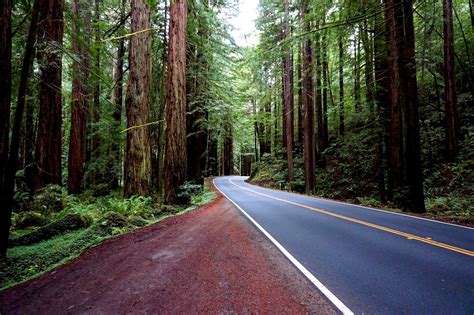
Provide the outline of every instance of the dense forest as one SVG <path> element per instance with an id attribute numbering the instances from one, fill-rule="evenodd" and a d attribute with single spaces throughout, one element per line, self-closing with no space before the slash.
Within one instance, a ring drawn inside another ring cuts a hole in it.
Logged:
<path id="1" fill-rule="evenodd" d="M 23 244 L 30 234 L 44 233 L 66 219 L 78 228 L 120 221 L 144 221 L 150 213 L 138 213 L 132 209 L 190 205 L 194 196 L 202 192 L 205 177 L 234 174 L 251 175 L 250 181 L 266 186 L 365 204 L 421 213 L 470 224 L 473 217 L 474 124 L 473 87 L 474 14 L 471 0 L 354 0 L 348 1 L 260 0 L 257 24 L 259 42 L 255 46 L 239 47 L 232 38 L 229 21 L 238 6 L 238 0 L 91 0 L 1 0 L 0 87 L 0 180 L 1 201 L 0 256 L 5 257 L 9 245 Z M 106 212 L 121 202 L 126 204 L 118 217 Z"/>
<path id="2" fill-rule="evenodd" d="M 255 183 L 376 206 L 385 206 L 423 214 L 428 207 L 431 216 L 448 217 L 456 221 L 472 222 L 473 208 L 473 142 L 472 55 L 474 23 L 471 1 L 337 1 L 285 1 L 260 1 L 260 16 L 256 23 L 260 33 L 260 43 L 248 53 L 250 72 L 257 92 L 251 96 L 254 103 L 256 142 L 254 152 L 258 163 L 250 180 Z"/>

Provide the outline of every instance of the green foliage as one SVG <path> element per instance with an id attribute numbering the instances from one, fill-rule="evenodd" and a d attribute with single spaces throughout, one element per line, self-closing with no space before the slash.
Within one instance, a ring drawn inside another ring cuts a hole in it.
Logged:
<path id="1" fill-rule="evenodd" d="M 13 225 L 14 225 L 16 229 L 24 229 L 32 227 L 39 227 L 44 225 L 48 223 L 48 220 L 42 213 L 31 211 L 27 212 L 22 212 L 16 215 L 13 219 Z"/>
<path id="2" fill-rule="evenodd" d="M 191 196 L 192 206 L 186 209 L 168 205 L 155 205 L 151 197 L 133 197 L 125 200 L 116 194 L 100 197 L 93 197 L 90 192 L 75 196 L 63 194 L 64 209 L 60 212 L 48 216 L 38 213 L 22 212 L 16 215 L 15 222 L 21 222 L 23 216 L 39 216 L 42 221 L 49 224 L 32 231 L 31 229 L 19 230 L 16 225 L 12 233 L 12 244 L 8 251 L 8 258 L 0 261 L 0 290 L 18 283 L 38 276 L 52 269 L 73 259 L 89 248 L 100 243 L 105 239 L 157 222 L 169 216 L 183 213 L 208 202 L 215 198 L 215 193 L 206 188 L 198 187 L 191 189 L 198 194 Z"/>
<path id="3" fill-rule="evenodd" d="M 44 188 L 38 191 L 38 193 L 34 196 L 32 201 L 28 203 L 26 207 L 30 210 L 36 212 L 40 213 L 44 215 L 49 215 L 60 211 L 64 208 L 63 199 L 65 194 L 63 190 L 60 186 L 56 185 L 49 185 Z"/>
<path id="4" fill-rule="evenodd" d="M 202 193 L 203 190 L 203 186 L 195 183 L 193 182 L 186 182 L 180 186 L 180 190 L 178 194 L 179 197 L 189 199 L 194 195 Z"/>
<path id="5" fill-rule="evenodd" d="M 74 213 L 69 213 L 63 217 L 35 230 L 30 233 L 21 236 L 17 238 L 12 239 L 9 244 L 11 247 L 29 245 L 41 241 L 49 239 L 56 236 L 67 232 L 85 228 L 91 225 L 91 219 L 87 217 Z"/>

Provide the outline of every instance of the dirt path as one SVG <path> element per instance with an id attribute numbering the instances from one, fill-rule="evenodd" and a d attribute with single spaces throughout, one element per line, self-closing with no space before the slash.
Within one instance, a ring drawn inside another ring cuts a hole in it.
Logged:
<path id="1" fill-rule="evenodd" d="M 216 313 L 220 314 L 237 313 L 292 313 L 334 313 L 333 309 L 294 267 L 223 197 L 218 197 L 215 201 L 199 209 L 178 217 L 174 217 L 140 230 L 111 239 L 81 255 L 78 259 L 38 279 L 0 293 L 0 314 L 28 313 L 32 314 L 73 313 L 115 314 L 136 313 L 180 314 L 187 313 Z"/>

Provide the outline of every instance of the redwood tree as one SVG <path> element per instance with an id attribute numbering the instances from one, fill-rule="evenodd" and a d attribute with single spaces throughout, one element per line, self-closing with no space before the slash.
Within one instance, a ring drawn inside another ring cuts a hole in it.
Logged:
<path id="1" fill-rule="evenodd" d="M 454 59 L 455 57 L 454 46 L 453 15 L 452 0 L 443 0 L 444 35 L 444 63 L 445 99 L 445 110 L 446 132 L 446 157 L 447 161 L 452 161 L 456 155 L 458 150 L 458 130 L 459 128 L 455 79 Z"/>
<path id="2" fill-rule="evenodd" d="M 10 106 L 11 100 L 11 50 L 12 46 L 11 37 L 11 15 L 12 11 L 11 0 L 0 0 L 0 69 L 1 73 L 0 78 L 0 192 L 2 204 L 1 214 L 0 249 L 0 258 L 5 256 L 6 252 L 10 222 L 11 209 L 4 209 L 4 172 L 6 168 L 6 163 L 8 155 Z"/>
<path id="3" fill-rule="evenodd" d="M 73 59 L 72 70 L 72 96 L 71 119 L 68 164 L 68 193 L 75 194 L 82 192 L 86 155 L 87 123 L 88 119 L 89 97 L 89 92 L 90 88 L 88 83 L 89 77 L 88 73 L 89 69 L 89 56 L 85 39 L 88 38 L 90 30 L 90 17 L 87 10 L 83 9 L 79 0 L 72 1 L 72 11 L 74 15 L 74 20 L 72 24 L 73 37 L 72 38 L 72 47 L 77 59 Z"/>
<path id="4" fill-rule="evenodd" d="M 36 175 L 34 178 L 34 188 L 38 189 L 49 184 L 61 184 L 62 129 L 62 62 L 63 18 L 64 0 L 41 0 L 40 5 L 40 12 L 38 28 L 38 58 L 40 66 L 40 108 L 35 151 L 35 161 Z"/>
<path id="5" fill-rule="evenodd" d="M 284 123 L 283 136 L 286 141 L 282 142 L 286 145 L 288 176 L 288 183 L 291 190 L 293 180 L 293 157 L 294 135 L 294 96 L 292 80 L 293 74 L 293 70 L 291 54 L 291 46 L 289 46 L 284 48 L 283 64 L 283 110 Z M 285 0 L 284 3 L 285 17 L 283 35 L 285 39 L 288 38 L 290 29 L 289 24 L 289 1 Z"/>
<path id="6" fill-rule="evenodd" d="M 180 186 L 186 181 L 186 168 L 187 164 L 186 143 L 186 42 L 187 16 L 187 0 L 175 0 L 170 3 L 170 18 L 169 35 L 168 58 L 168 79 L 167 98 L 166 125 L 166 139 L 164 169 L 165 181 L 164 189 L 165 203 L 170 204 L 174 204 L 187 201 L 178 197 Z"/>
<path id="7" fill-rule="evenodd" d="M 305 192 L 310 193 L 314 192 L 315 186 L 315 151 L 314 128 L 313 85 L 313 81 L 312 64 L 313 62 L 310 36 L 304 40 L 303 47 L 303 85 L 303 106 L 304 134 L 303 138 L 304 156 L 305 184 Z M 308 2 L 303 5 L 303 20 L 309 13 Z M 310 26 L 309 21 L 305 20 L 305 31 L 310 32 Z"/>
<path id="8" fill-rule="evenodd" d="M 151 186 L 151 148 L 149 123 L 151 100 L 151 77 L 152 73 L 151 62 L 151 33 L 147 31 L 136 34 L 130 38 L 129 59 L 129 75 L 126 99 L 127 131 L 126 152 L 124 170 L 124 196 L 129 197 L 135 195 L 146 195 L 150 192 Z M 134 33 L 150 28 L 150 12 L 147 0 L 132 0 L 131 5 L 131 32 Z"/>
<path id="9" fill-rule="evenodd" d="M 415 47 L 412 2 L 408 0 L 386 0 L 386 14 L 387 54 L 388 98 L 388 113 L 390 121 L 389 128 L 389 145 L 390 169 L 389 186 L 392 190 L 391 197 L 401 208 L 417 212 L 425 212 L 424 202 L 419 131 L 419 126 L 415 56 Z"/>

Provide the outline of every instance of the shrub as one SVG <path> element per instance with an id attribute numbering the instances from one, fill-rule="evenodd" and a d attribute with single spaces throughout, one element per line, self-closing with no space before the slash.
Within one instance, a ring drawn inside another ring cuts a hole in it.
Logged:
<path id="1" fill-rule="evenodd" d="M 38 212 L 30 211 L 28 212 L 22 212 L 18 214 L 14 223 L 15 228 L 18 229 L 23 229 L 31 227 L 39 227 L 47 224 L 48 222 L 47 218 L 42 214 Z"/>
<path id="2" fill-rule="evenodd" d="M 91 220 L 88 218 L 75 213 L 70 213 L 61 218 L 46 225 L 32 232 L 27 234 L 11 240 L 10 243 L 10 247 L 18 246 L 22 246 L 32 244 L 41 241 L 46 240 L 69 231 L 73 231 L 90 226 Z"/>
<path id="3" fill-rule="evenodd" d="M 32 211 L 41 213 L 47 215 L 59 212 L 63 209 L 64 205 L 63 200 L 64 196 L 63 191 L 61 187 L 57 185 L 48 185 L 37 192 L 32 201 L 27 204 L 27 208 L 28 208 Z"/>

